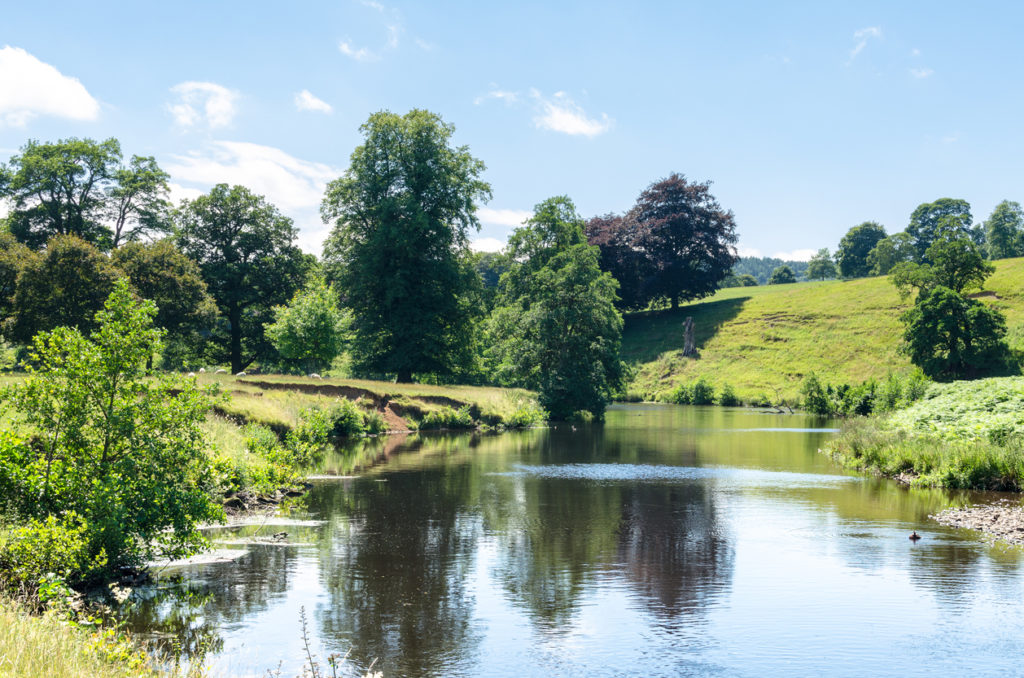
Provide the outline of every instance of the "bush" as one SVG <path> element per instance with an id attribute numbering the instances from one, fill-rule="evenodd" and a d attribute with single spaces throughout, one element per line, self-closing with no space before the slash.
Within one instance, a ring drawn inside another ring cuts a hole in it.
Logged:
<path id="1" fill-rule="evenodd" d="M 526 404 L 518 407 L 505 419 L 503 423 L 506 428 L 527 428 L 539 425 L 545 422 L 547 418 L 546 414 L 539 406 L 532 404 Z"/>
<path id="2" fill-rule="evenodd" d="M 693 393 L 690 386 L 683 384 L 679 384 L 664 397 L 665 402 L 676 404 L 691 404 L 693 399 Z"/>
<path id="3" fill-rule="evenodd" d="M 724 384 L 719 400 L 719 404 L 723 406 L 741 406 L 742 403 L 736 394 L 733 388 L 730 384 Z"/>
<path id="4" fill-rule="evenodd" d="M 74 584 L 88 579 L 95 573 L 103 572 L 107 564 L 105 552 L 92 553 L 90 549 L 91 533 L 86 521 L 75 513 L 69 513 L 60 517 L 49 515 L 42 519 L 30 519 L 29 525 L 11 530 L 6 536 L 0 536 L 0 578 L 7 578 L 6 582 L 0 581 L 7 588 L 35 590 L 44 579 L 56 577 Z"/>
<path id="5" fill-rule="evenodd" d="M 27 448 L 8 437 L 0 443 L 0 479 L 18 518 L 45 522 L 52 517 L 60 523 L 73 513 L 80 518 L 89 538 L 80 576 L 95 574 L 93 564 L 106 560 L 106 567 L 135 566 L 155 557 L 179 557 L 191 554 L 207 543 L 196 525 L 224 518 L 221 509 L 212 500 L 212 475 L 202 426 L 211 403 L 209 393 L 198 390 L 194 382 L 147 374 L 146 362 L 160 351 L 162 332 L 153 326 L 154 304 L 134 298 L 126 280 L 119 280 L 95 322 L 99 328 L 87 338 L 78 329 L 61 327 L 35 336 L 29 377 L 5 392 L 16 413 L 33 432 L 34 443 Z"/>
<path id="6" fill-rule="evenodd" d="M 450 407 L 442 407 L 441 409 L 428 412 L 419 422 L 418 427 L 421 430 L 452 429 L 468 429 L 477 428 L 469 410 L 469 405 L 457 410 Z"/>
<path id="7" fill-rule="evenodd" d="M 709 405 L 714 404 L 714 389 L 712 385 L 701 376 L 694 384 L 692 388 L 692 404 L 697 405 Z"/>

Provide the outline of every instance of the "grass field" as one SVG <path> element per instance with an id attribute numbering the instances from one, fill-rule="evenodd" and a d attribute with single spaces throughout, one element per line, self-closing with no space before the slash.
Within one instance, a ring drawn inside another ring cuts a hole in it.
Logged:
<path id="1" fill-rule="evenodd" d="M 765 394 L 795 400 L 803 378 L 812 372 L 828 383 L 857 383 L 891 373 L 902 374 L 912 370 L 908 359 L 900 353 L 902 327 L 898 317 L 908 306 L 886 277 L 840 281 L 811 282 L 786 285 L 724 289 L 705 300 L 677 309 L 627 315 L 623 339 L 623 358 L 638 367 L 630 391 L 650 400 L 682 383 L 704 377 L 718 388 L 730 383 L 744 401 Z M 983 291 L 976 296 L 1000 309 L 1007 317 L 1010 347 L 1024 348 L 1024 259 L 996 261 L 996 273 L 988 280 Z M 683 324 L 687 316 L 693 316 L 699 358 L 683 358 Z"/>

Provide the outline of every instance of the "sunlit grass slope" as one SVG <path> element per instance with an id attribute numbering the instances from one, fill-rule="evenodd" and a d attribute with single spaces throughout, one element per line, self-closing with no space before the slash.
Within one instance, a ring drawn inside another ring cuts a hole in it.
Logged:
<path id="1" fill-rule="evenodd" d="M 627 315 L 623 340 L 623 357 L 639 367 L 630 390 L 650 399 L 680 383 L 689 383 L 703 376 L 718 388 L 727 383 L 733 385 L 740 397 L 748 400 L 764 394 L 794 399 L 805 376 L 813 372 L 829 383 L 857 383 L 873 377 L 882 378 L 890 372 L 901 374 L 913 368 L 900 352 L 902 327 L 898 316 L 908 307 L 886 276 L 846 281 L 809 282 L 786 285 L 725 289 L 702 301 L 678 309 Z M 996 261 L 996 271 L 978 297 L 1005 312 L 1011 346 L 1024 348 L 1024 259 Z M 693 316 L 699 359 L 682 358 L 683 324 L 687 316 Z"/>

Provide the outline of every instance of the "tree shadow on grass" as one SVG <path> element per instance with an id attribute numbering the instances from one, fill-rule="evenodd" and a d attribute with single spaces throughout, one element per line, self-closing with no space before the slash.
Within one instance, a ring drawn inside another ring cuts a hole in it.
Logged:
<path id="1" fill-rule="evenodd" d="M 698 351 L 715 336 L 723 325 L 738 315 L 749 296 L 735 298 L 690 304 L 675 310 L 665 309 L 639 312 L 626 315 L 622 343 L 622 358 L 629 362 L 650 362 L 665 352 L 684 349 L 684 324 L 687 317 L 693 316 L 695 341 Z"/>

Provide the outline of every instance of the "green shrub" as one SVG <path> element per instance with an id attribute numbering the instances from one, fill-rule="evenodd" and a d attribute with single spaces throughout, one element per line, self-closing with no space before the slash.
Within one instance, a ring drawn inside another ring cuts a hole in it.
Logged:
<path id="1" fill-rule="evenodd" d="M 674 389 L 664 396 L 664 401 L 669 403 L 678 404 L 691 404 L 693 400 L 693 395 L 692 388 L 685 384 L 679 384 Z"/>
<path id="2" fill-rule="evenodd" d="M 505 419 L 504 426 L 508 428 L 527 428 L 540 425 L 546 421 L 547 417 L 546 413 L 538 406 L 534 404 L 526 404 L 518 407 Z"/>
<path id="3" fill-rule="evenodd" d="M 28 525 L 11 530 L 6 536 L 0 536 L 0 578 L 7 578 L 6 587 L 35 589 L 49 575 L 74 583 L 88 580 L 92 575 L 103 571 L 107 564 L 106 552 L 93 553 L 90 548 L 91 531 L 85 520 L 73 512 L 60 517 L 49 515 L 42 519 L 30 519 Z"/>
<path id="4" fill-rule="evenodd" d="M 331 436 L 338 437 L 358 436 L 367 432 L 366 419 L 367 415 L 354 401 L 343 399 L 329 410 L 332 421 Z"/>
<path id="5" fill-rule="evenodd" d="M 377 435 L 388 430 L 387 424 L 383 416 L 379 412 L 375 411 L 364 412 L 364 432 L 368 435 Z"/>
<path id="6" fill-rule="evenodd" d="M 701 377 L 694 384 L 692 388 L 692 404 L 697 405 L 709 405 L 714 404 L 714 387 L 708 381 Z"/>
<path id="7" fill-rule="evenodd" d="M 719 400 L 719 404 L 723 406 L 740 406 L 742 403 L 736 394 L 733 388 L 730 384 L 724 384 Z"/>
<path id="8" fill-rule="evenodd" d="M 469 429 L 476 428 L 476 424 L 471 416 L 468 405 L 457 410 L 446 406 L 437 410 L 429 411 L 420 421 L 418 427 L 421 430 L 454 429 Z"/>

